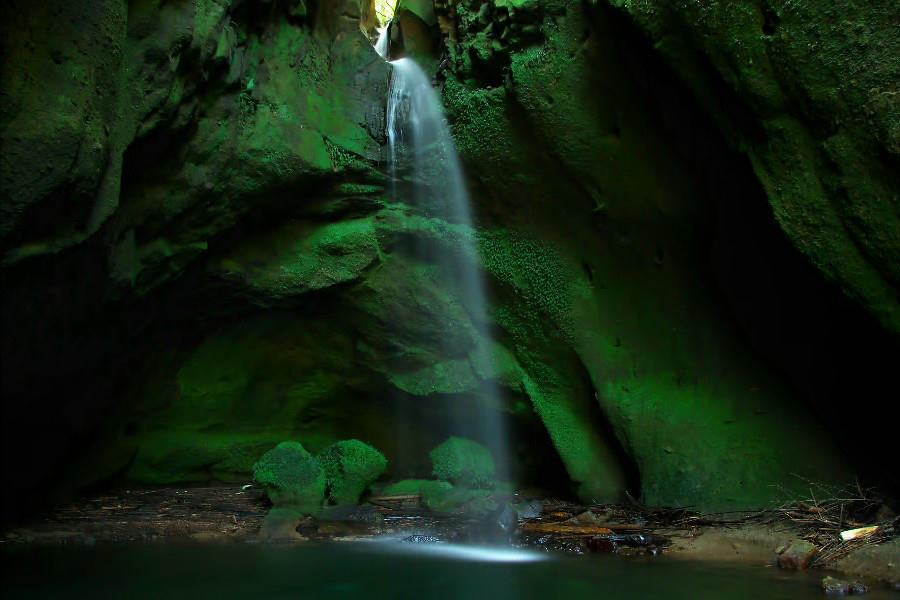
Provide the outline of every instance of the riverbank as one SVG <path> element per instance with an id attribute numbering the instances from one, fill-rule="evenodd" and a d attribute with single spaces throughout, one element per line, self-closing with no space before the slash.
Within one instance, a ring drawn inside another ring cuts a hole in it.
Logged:
<path id="1" fill-rule="evenodd" d="M 331 507 L 315 517 L 307 516 L 281 524 L 263 536 L 271 543 L 307 543 L 363 541 L 387 539 L 419 543 L 510 543 L 518 548 L 565 554 L 665 555 L 687 560 L 790 568 L 797 567 L 865 580 L 871 585 L 895 585 L 900 578 L 900 541 L 895 534 L 867 542 L 861 538 L 843 552 L 830 552 L 834 559 L 816 562 L 815 555 L 828 549 L 810 542 L 809 525 L 763 513 L 701 515 L 684 510 L 613 506 L 582 506 L 563 502 L 512 497 L 509 506 L 487 515 L 445 514 L 423 510 L 414 496 L 374 497 L 359 507 Z M 93 495 L 54 509 L 25 525 L 7 530 L 0 537 L 1 545 L 87 545 L 185 541 L 204 544 L 259 543 L 270 506 L 259 488 L 249 486 L 128 489 Z M 804 552 L 810 553 L 808 564 L 802 564 Z"/>

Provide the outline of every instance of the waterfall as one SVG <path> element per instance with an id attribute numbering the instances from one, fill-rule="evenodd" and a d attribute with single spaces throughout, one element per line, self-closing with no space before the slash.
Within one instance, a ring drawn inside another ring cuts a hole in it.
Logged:
<path id="1" fill-rule="evenodd" d="M 374 47 L 376 51 L 383 59 L 388 60 L 389 40 L 389 25 L 385 25 L 379 32 L 379 36 Z"/>
<path id="2" fill-rule="evenodd" d="M 443 114 L 439 98 L 422 68 L 411 57 L 390 61 L 392 69 L 387 108 L 387 133 L 395 198 L 397 194 L 397 173 L 401 159 L 410 159 L 408 177 L 413 185 L 403 187 L 412 198 L 408 201 L 420 215 L 446 222 L 448 231 L 452 231 L 438 247 L 422 245 L 417 249 L 422 260 L 437 265 L 456 286 L 455 292 L 466 309 L 484 348 L 470 354 L 469 361 L 476 374 L 492 373 L 489 345 L 491 339 L 484 282 L 479 265 L 469 196 L 460 161 Z M 482 384 L 482 397 L 473 413 L 460 408 L 454 418 L 457 435 L 480 441 L 492 449 L 499 477 L 509 477 L 508 450 L 499 390 L 492 380 Z M 379 38 L 378 46 L 387 54 L 387 28 Z"/>

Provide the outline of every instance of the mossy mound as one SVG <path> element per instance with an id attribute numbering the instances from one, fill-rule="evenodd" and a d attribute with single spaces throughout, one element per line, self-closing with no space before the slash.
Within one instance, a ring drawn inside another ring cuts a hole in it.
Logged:
<path id="1" fill-rule="evenodd" d="M 389 495 L 396 495 L 419 494 L 423 505 L 432 511 L 448 513 L 463 511 L 470 514 L 482 514 L 496 508 L 497 504 L 492 497 L 492 491 L 484 489 L 474 489 L 462 486 L 455 486 L 448 481 L 438 480 L 408 479 L 391 484 L 384 489 L 383 493 Z"/>
<path id="2" fill-rule="evenodd" d="M 391 484 L 384 488 L 383 493 L 386 495 L 407 495 L 418 494 L 422 496 L 422 501 L 425 505 L 430 507 L 429 503 L 429 499 L 437 499 L 453 488 L 452 484 L 446 481 L 419 479 L 406 479 Z"/>
<path id="3" fill-rule="evenodd" d="M 325 494 L 326 480 L 325 472 L 317 459 L 304 449 L 300 442 L 286 441 L 265 453 L 253 467 L 254 480 L 264 487 L 269 498 L 276 505 L 315 506 L 321 505 Z"/>
<path id="4" fill-rule="evenodd" d="M 463 438 L 455 437 L 450 437 L 431 451 L 430 455 L 433 465 L 433 474 L 437 479 L 446 480 L 456 485 L 474 488 L 489 489 L 494 487 L 495 483 L 496 470 L 493 458 L 489 450 L 477 442 Z"/>
<path id="5" fill-rule="evenodd" d="M 446 486 L 432 486 L 422 489 L 422 501 L 430 509 L 437 512 L 464 512 L 470 515 L 481 515 L 497 508 L 497 503 L 493 500 L 491 490 L 475 489 L 459 486 L 448 485 Z"/>
<path id="6" fill-rule="evenodd" d="M 357 504 L 364 490 L 384 472 L 388 462 L 382 453 L 365 443 L 355 439 L 336 442 L 324 450 L 317 458 L 325 474 L 327 485 L 327 497 L 337 505 Z"/>

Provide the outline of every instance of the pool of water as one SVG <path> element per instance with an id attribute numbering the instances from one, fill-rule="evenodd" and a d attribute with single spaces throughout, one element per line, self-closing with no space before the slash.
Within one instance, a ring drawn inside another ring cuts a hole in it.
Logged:
<path id="1" fill-rule="evenodd" d="M 200 545 L 148 544 L 86 547 L 7 547 L 2 551 L 3 575 L 1 586 L 4 598 L 222 598 L 368 598 L 484 598 L 490 600 L 531 598 L 652 599 L 784 599 L 825 598 L 818 585 L 823 573 L 790 573 L 767 567 L 697 563 L 667 557 L 627 558 L 611 556 L 563 556 L 501 548 L 439 544 L 402 544 L 379 542 L 286 546 L 268 546 L 252 544 Z M 898 599 L 896 592 L 874 588 L 865 598 L 871 600 Z"/>

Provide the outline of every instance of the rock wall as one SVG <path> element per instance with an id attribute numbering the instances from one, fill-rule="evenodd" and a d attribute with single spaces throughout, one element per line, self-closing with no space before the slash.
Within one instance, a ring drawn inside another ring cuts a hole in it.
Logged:
<path id="1" fill-rule="evenodd" d="M 4 5 L 0 191 L 3 304 L 3 469 L 13 486 L 5 501 L 25 505 L 47 490 L 73 490 L 112 477 L 148 484 L 247 479 L 253 461 L 281 440 L 297 439 L 313 452 L 352 436 L 385 453 L 391 478 L 427 475 L 427 450 L 453 433 L 450 412 L 501 394 L 513 444 L 515 479 L 598 502 L 620 500 L 628 490 L 644 502 L 716 508 L 757 506 L 773 499 L 773 487 L 803 485 L 794 473 L 823 481 L 844 480 L 850 473 L 791 378 L 796 368 L 772 355 L 772 337 L 793 323 L 747 325 L 741 314 L 768 314 L 769 308 L 745 302 L 727 273 L 748 263 L 732 238 L 745 230 L 774 263 L 789 262 L 768 209 L 754 224 L 721 225 L 734 206 L 771 207 L 794 247 L 891 328 L 890 223 L 880 199 L 895 177 L 882 162 L 865 181 L 823 175 L 823 149 L 804 166 L 807 189 L 840 183 L 859 208 L 872 205 L 871 221 L 835 213 L 832 194 L 790 196 L 782 179 L 802 176 L 777 158 L 798 142 L 764 128 L 750 101 L 737 120 L 698 87 L 688 72 L 662 65 L 645 38 L 622 34 L 624 19 L 656 35 L 651 23 L 673 23 L 677 13 L 567 1 L 514 0 L 435 2 L 434 18 L 444 46 L 436 74 L 474 197 L 478 224 L 474 232 L 414 210 L 395 194 L 410 182 L 403 168 L 392 183 L 384 146 L 384 106 L 389 72 L 361 31 L 370 29 L 370 2 L 112 1 Z M 480 256 L 465 256 L 485 271 L 491 294 L 490 324 L 472 322 L 454 276 L 426 258 L 430 252 L 456 251 L 459 236 L 475 236 Z M 799 253 L 776 288 L 821 297 L 843 319 L 839 292 L 816 280 L 798 292 L 795 273 L 819 279 Z M 708 70 L 706 86 L 749 85 L 741 74 L 729 79 Z M 788 213 L 834 225 L 842 237 L 799 224 Z M 771 273 L 768 265 L 741 278 L 755 291 Z M 860 364 L 844 362 L 849 380 L 858 377 L 867 352 L 858 352 Z M 890 150 L 890 118 L 883 131 L 871 144 Z M 821 350 L 845 359 L 850 350 L 832 343 Z M 825 105 L 820 113 L 843 119 L 844 109 Z M 780 115 L 781 132 L 800 128 Z"/>
<path id="2" fill-rule="evenodd" d="M 847 0 L 826 3 L 784 0 L 697 3 L 682 1 L 659 3 L 646 0 L 609 0 L 609 4 L 628 14 L 640 26 L 674 71 L 689 85 L 696 98 L 734 143 L 747 153 L 766 194 L 776 220 L 791 241 L 822 273 L 879 319 L 886 328 L 900 333 L 900 210 L 900 99 L 900 41 L 896 29 L 897 4 L 888 0 L 860 4 Z"/>

